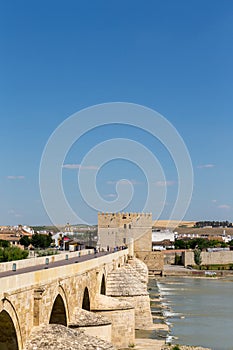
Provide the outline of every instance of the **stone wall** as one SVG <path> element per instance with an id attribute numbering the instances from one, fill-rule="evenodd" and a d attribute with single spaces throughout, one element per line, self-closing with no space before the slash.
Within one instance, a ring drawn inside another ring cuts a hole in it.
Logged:
<path id="1" fill-rule="evenodd" d="M 140 329 L 144 330 L 152 328 L 153 322 L 150 306 L 150 299 L 149 295 L 141 295 L 139 296 L 138 296 L 119 297 L 119 300 L 126 301 L 133 305 L 135 309 L 135 329 Z"/>
<path id="2" fill-rule="evenodd" d="M 83 331 L 88 335 L 98 337 L 106 341 L 111 342 L 112 336 L 112 326 L 110 321 L 106 318 L 96 313 L 79 308 L 75 308 L 74 312 L 72 312 L 71 320 L 72 321 L 68 324 L 69 328 L 76 329 Z"/>
<path id="3" fill-rule="evenodd" d="M 143 263 L 139 265 L 139 263 L 136 258 L 135 264 L 130 264 L 111 272 L 108 277 L 106 293 L 109 295 L 122 301 L 126 301 L 135 308 L 135 329 L 141 329 L 150 328 L 153 324 L 151 312 L 150 307 L 150 300 L 145 281 L 145 267 Z"/>
<path id="4" fill-rule="evenodd" d="M 151 251 L 152 249 L 152 231 L 153 230 L 149 229 L 146 231 L 141 233 L 141 234 L 138 238 L 134 240 L 134 251 L 137 256 L 137 253 L 146 251 Z"/>
<path id="5" fill-rule="evenodd" d="M 111 339 L 112 344 L 119 348 L 128 348 L 129 344 L 134 344 L 135 340 L 135 328 L 134 321 L 135 317 L 133 308 L 126 310 L 114 310 L 98 311 L 104 316 L 105 316 L 111 321 L 112 325 L 112 341 Z"/>
<path id="6" fill-rule="evenodd" d="M 141 251 L 140 253 L 139 250 L 136 254 L 136 257 L 143 261 L 147 266 L 150 273 L 156 273 L 154 274 L 160 273 L 158 274 L 162 273 L 162 272 L 164 268 L 164 256 L 163 252 Z"/>
<path id="7" fill-rule="evenodd" d="M 152 214 L 150 213 L 98 213 L 98 228 L 111 228 L 122 227 L 122 229 L 126 223 L 127 226 L 131 223 L 131 227 L 148 227 L 152 226 Z"/>
<path id="8" fill-rule="evenodd" d="M 127 302 L 118 300 L 118 299 L 103 295 L 100 295 L 96 297 L 92 311 L 100 314 L 109 319 L 112 325 L 112 341 L 111 339 L 112 344 L 119 348 L 128 348 L 128 345 L 134 344 L 135 338 L 135 311 L 133 306 Z"/>
<path id="9" fill-rule="evenodd" d="M 202 261 L 201 265 L 206 265 L 223 264 L 229 264 L 233 263 L 233 251 L 220 251 L 216 252 L 201 252 L 201 257 Z M 192 251 L 185 251 L 183 254 L 183 260 L 184 266 L 191 265 L 195 265 L 194 256 L 194 252 Z"/>
<path id="10" fill-rule="evenodd" d="M 135 258 L 131 259 L 128 260 L 129 265 L 133 267 L 138 273 L 140 277 L 139 276 L 139 280 L 143 283 L 147 285 L 146 286 L 147 288 L 148 278 L 148 270 L 147 266 L 144 262 L 139 259 Z"/>
<path id="11" fill-rule="evenodd" d="M 101 213 L 103 214 L 98 214 L 98 245 L 102 250 L 111 249 L 129 244 L 132 239 L 138 241 L 137 246 L 138 249 L 151 250 L 152 244 L 152 214 L 126 213 L 107 214 Z M 146 237 L 143 236 L 146 234 Z"/>
<path id="12" fill-rule="evenodd" d="M 112 342 L 112 326 L 110 323 L 109 325 L 97 326 L 79 327 L 78 326 L 78 330 L 83 331 L 84 331 L 85 334 L 102 339 L 109 342 Z"/>

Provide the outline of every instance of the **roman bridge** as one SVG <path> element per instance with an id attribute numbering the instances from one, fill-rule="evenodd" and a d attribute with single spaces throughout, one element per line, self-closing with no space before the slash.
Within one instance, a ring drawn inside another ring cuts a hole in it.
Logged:
<path id="1" fill-rule="evenodd" d="M 143 263 L 137 259 L 133 258 L 131 253 L 129 258 L 129 249 L 125 249 L 113 253 L 95 257 L 84 261 L 62 264 L 52 267 L 47 266 L 23 273 L 8 274 L 5 278 L 0 272 L 0 350 L 16 350 L 31 349 L 29 339 L 33 340 L 33 329 L 40 330 L 40 326 L 47 326 L 55 324 L 67 327 L 82 329 L 91 336 L 100 336 L 104 340 L 112 344 L 118 348 L 122 348 L 134 343 L 134 328 L 143 328 L 147 325 L 151 326 L 152 322 L 149 299 L 147 291 L 147 269 Z"/>

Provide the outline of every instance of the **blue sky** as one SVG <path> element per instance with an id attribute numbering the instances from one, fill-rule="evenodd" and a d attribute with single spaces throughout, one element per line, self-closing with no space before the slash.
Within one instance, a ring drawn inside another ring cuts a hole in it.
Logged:
<path id="1" fill-rule="evenodd" d="M 233 175 L 232 154 L 233 94 L 233 4 L 231 0 L 199 0 L 97 1 L 2 1 L 0 3 L 0 43 L 1 47 L 0 64 L 1 167 L 0 174 L 0 224 L 49 224 L 50 220 L 42 204 L 39 186 L 39 169 L 42 152 L 52 132 L 68 117 L 79 110 L 100 103 L 119 101 L 140 104 L 156 110 L 172 123 L 184 140 L 191 156 L 194 173 L 194 185 L 193 196 L 185 220 L 226 219 L 233 221 L 233 194 L 232 183 Z M 160 219 L 167 219 L 174 203 L 178 180 L 174 165 L 166 149 L 143 130 L 122 126 L 107 126 L 92 131 L 74 144 L 66 158 L 65 164 L 80 164 L 84 155 L 96 144 L 115 137 L 125 137 L 141 142 L 157 156 L 160 161 L 166 176 L 167 193 L 166 204 Z M 112 201 L 116 196 L 115 183 L 125 177 L 133 182 L 135 191 L 133 201 L 124 211 L 142 211 L 147 189 L 144 173 L 125 160 L 114 160 L 103 167 L 97 178 L 97 188 L 104 199 Z M 84 221 L 92 223 L 97 222 L 97 213 L 82 201 L 77 185 L 77 173 L 80 169 L 63 168 L 64 192 L 75 211 L 79 212 Z"/>

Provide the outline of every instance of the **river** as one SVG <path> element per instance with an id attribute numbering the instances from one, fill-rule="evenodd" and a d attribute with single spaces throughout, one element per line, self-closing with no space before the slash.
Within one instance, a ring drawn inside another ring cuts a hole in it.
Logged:
<path id="1" fill-rule="evenodd" d="M 233 279 L 198 278 L 174 277 L 163 277 L 156 279 L 151 279 L 148 286 L 151 298 L 151 308 L 153 316 L 155 317 L 154 322 L 163 322 L 160 318 L 161 312 L 165 317 L 165 321 L 169 326 L 170 330 L 168 334 L 161 334 L 155 333 L 147 334 L 147 336 L 152 338 L 162 336 L 167 337 L 167 342 L 198 346 L 208 347 L 214 350 L 233 350 Z"/>

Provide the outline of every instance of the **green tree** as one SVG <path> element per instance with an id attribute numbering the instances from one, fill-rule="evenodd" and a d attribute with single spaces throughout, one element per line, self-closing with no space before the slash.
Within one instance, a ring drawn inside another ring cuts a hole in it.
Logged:
<path id="1" fill-rule="evenodd" d="M 26 236 L 22 236 L 19 241 L 19 243 L 25 247 L 28 247 L 30 245 L 31 241 L 29 237 L 25 235 Z"/>
<path id="2" fill-rule="evenodd" d="M 49 235 L 39 234 L 37 233 L 32 236 L 31 241 L 32 245 L 36 248 L 43 248 L 41 249 L 47 248 L 51 245 L 52 241 L 52 238 L 50 233 Z"/>
<path id="3" fill-rule="evenodd" d="M 190 240 L 190 247 L 191 249 L 195 249 L 198 246 L 200 250 L 201 250 L 210 246 L 211 242 L 206 239 L 202 238 L 198 238 Z"/>
<path id="4" fill-rule="evenodd" d="M 0 247 L 7 248 L 5 247 L 10 247 L 10 242 L 5 240 L 0 239 Z"/>
<path id="5" fill-rule="evenodd" d="M 4 249 L 0 247 L 0 262 L 4 262 L 5 261 L 4 258 Z"/>
<path id="6" fill-rule="evenodd" d="M 199 249 L 195 249 L 194 252 L 194 260 L 196 265 L 200 266 L 202 261 L 201 256 L 201 250 Z"/>
<path id="7" fill-rule="evenodd" d="M 16 247 L 12 246 L 14 247 L 0 248 L 0 262 L 5 262 L 10 261 L 19 260 L 27 258 L 28 254 L 28 251 L 25 251 L 17 247 Z"/>
<path id="8" fill-rule="evenodd" d="M 179 239 L 175 241 L 175 249 L 187 249 L 187 242 L 183 241 L 185 240 Z"/>

